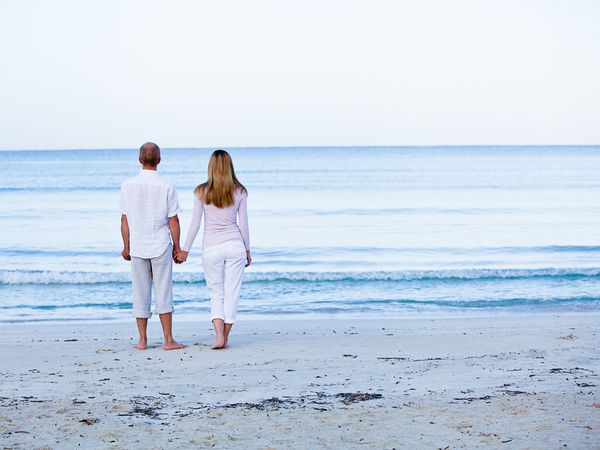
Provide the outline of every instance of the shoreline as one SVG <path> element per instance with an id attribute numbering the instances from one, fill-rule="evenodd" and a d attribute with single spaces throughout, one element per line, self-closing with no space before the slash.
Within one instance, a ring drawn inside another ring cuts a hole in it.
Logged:
<path id="1" fill-rule="evenodd" d="M 392 321 L 447 320 L 451 321 L 458 320 L 503 319 L 554 316 L 581 316 L 600 315 L 600 308 L 591 307 L 587 310 L 561 308 L 517 309 L 519 307 L 508 308 L 504 307 L 496 309 L 462 309 L 458 311 L 447 310 L 443 311 L 415 311 L 410 313 L 389 315 L 381 319 L 383 312 L 366 313 L 362 312 L 348 313 L 322 313 L 254 314 L 241 312 L 237 324 L 247 324 L 266 322 L 283 322 L 358 321 L 371 321 L 388 320 Z M 27 320 L 18 321 L 10 320 L 0 320 L 1 326 L 33 326 L 37 325 L 58 326 L 68 323 L 73 326 L 78 325 L 101 325 L 134 324 L 135 318 L 131 316 L 99 319 L 66 318 Z M 196 314 L 184 313 L 178 314 L 176 309 L 173 315 L 173 327 L 175 332 L 179 324 L 186 326 L 193 324 L 210 324 L 209 314 L 200 313 Z M 148 323 L 158 322 L 158 314 L 153 314 Z"/>
<path id="2" fill-rule="evenodd" d="M 600 312 L 457 319 L 414 318 L 377 320 L 245 321 L 235 324 L 229 350 L 211 351 L 212 335 L 210 323 L 175 322 L 175 337 L 189 346 L 180 351 L 162 351 L 158 319 L 149 323 L 149 350 L 134 351 L 135 324 L 33 324 L 5 327 L 0 348 L 0 441 L 7 448 L 67 447 L 124 449 L 141 447 L 292 448 L 592 448 L 600 446 Z"/>

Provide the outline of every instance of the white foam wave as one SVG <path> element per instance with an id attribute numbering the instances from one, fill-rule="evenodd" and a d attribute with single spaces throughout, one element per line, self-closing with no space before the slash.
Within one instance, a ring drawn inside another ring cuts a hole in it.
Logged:
<path id="1" fill-rule="evenodd" d="M 528 269 L 471 269 L 449 270 L 429 270 L 338 272 L 308 272 L 304 271 L 290 272 L 252 272 L 245 275 L 245 282 L 289 281 L 294 282 L 378 281 L 442 280 L 447 279 L 456 279 L 473 280 L 495 278 L 505 279 L 516 278 L 558 277 L 582 276 L 587 277 L 600 276 L 600 267 L 590 267 L 586 268 L 550 268 Z M 90 284 L 113 283 L 126 283 L 130 281 L 130 274 L 123 272 L 87 272 L 0 270 L 0 285 L 12 285 L 35 284 L 45 285 L 56 284 Z M 185 283 L 204 282 L 204 277 L 202 273 L 175 273 L 174 282 Z"/>

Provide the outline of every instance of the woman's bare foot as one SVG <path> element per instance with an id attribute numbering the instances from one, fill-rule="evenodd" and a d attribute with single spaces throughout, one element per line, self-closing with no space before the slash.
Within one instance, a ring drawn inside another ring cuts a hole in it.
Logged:
<path id="1" fill-rule="evenodd" d="M 225 339 L 224 330 L 224 323 L 223 319 L 216 318 L 212 320 L 215 331 L 215 343 L 212 347 L 212 349 L 223 349 L 226 343 Z"/>
<path id="2" fill-rule="evenodd" d="M 166 341 L 164 345 L 164 350 L 174 350 L 181 349 L 185 347 L 185 345 L 179 343 L 174 340 L 169 340 L 171 341 Z"/>
<path id="3" fill-rule="evenodd" d="M 141 350 L 146 350 L 147 348 L 147 341 L 143 340 L 139 340 L 141 341 L 133 347 L 136 349 Z"/>
<path id="4" fill-rule="evenodd" d="M 218 337 L 215 342 L 215 343 L 211 348 L 216 350 L 218 349 L 222 349 L 226 347 L 226 343 L 223 337 Z"/>
<path id="5" fill-rule="evenodd" d="M 228 338 L 233 325 L 232 323 L 225 323 L 224 326 L 223 334 L 224 338 L 224 347 L 222 348 L 227 348 L 228 346 Z"/>

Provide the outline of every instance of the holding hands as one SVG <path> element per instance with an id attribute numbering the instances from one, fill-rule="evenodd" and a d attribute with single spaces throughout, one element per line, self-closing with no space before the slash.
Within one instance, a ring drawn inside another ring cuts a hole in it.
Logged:
<path id="1" fill-rule="evenodd" d="M 173 252 L 173 258 L 175 263 L 177 264 L 181 264 L 186 261 L 188 256 L 189 252 L 181 250 L 182 249 L 174 249 Z"/>

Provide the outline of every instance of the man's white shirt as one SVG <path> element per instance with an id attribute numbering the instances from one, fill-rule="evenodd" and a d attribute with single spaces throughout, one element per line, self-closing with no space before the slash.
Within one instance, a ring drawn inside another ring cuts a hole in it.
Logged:
<path id="1" fill-rule="evenodd" d="M 121 212 L 127 216 L 130 235 L 130 256 L 149 259 L 161 256 L 171 242 L 168 219 L 178 214 L 180 210 L 177 194 L 173 183 L 161 178 L 156 170 L 142 170 L 139 175 L 125 180 L 121 187 L 120 206 Z"/>

